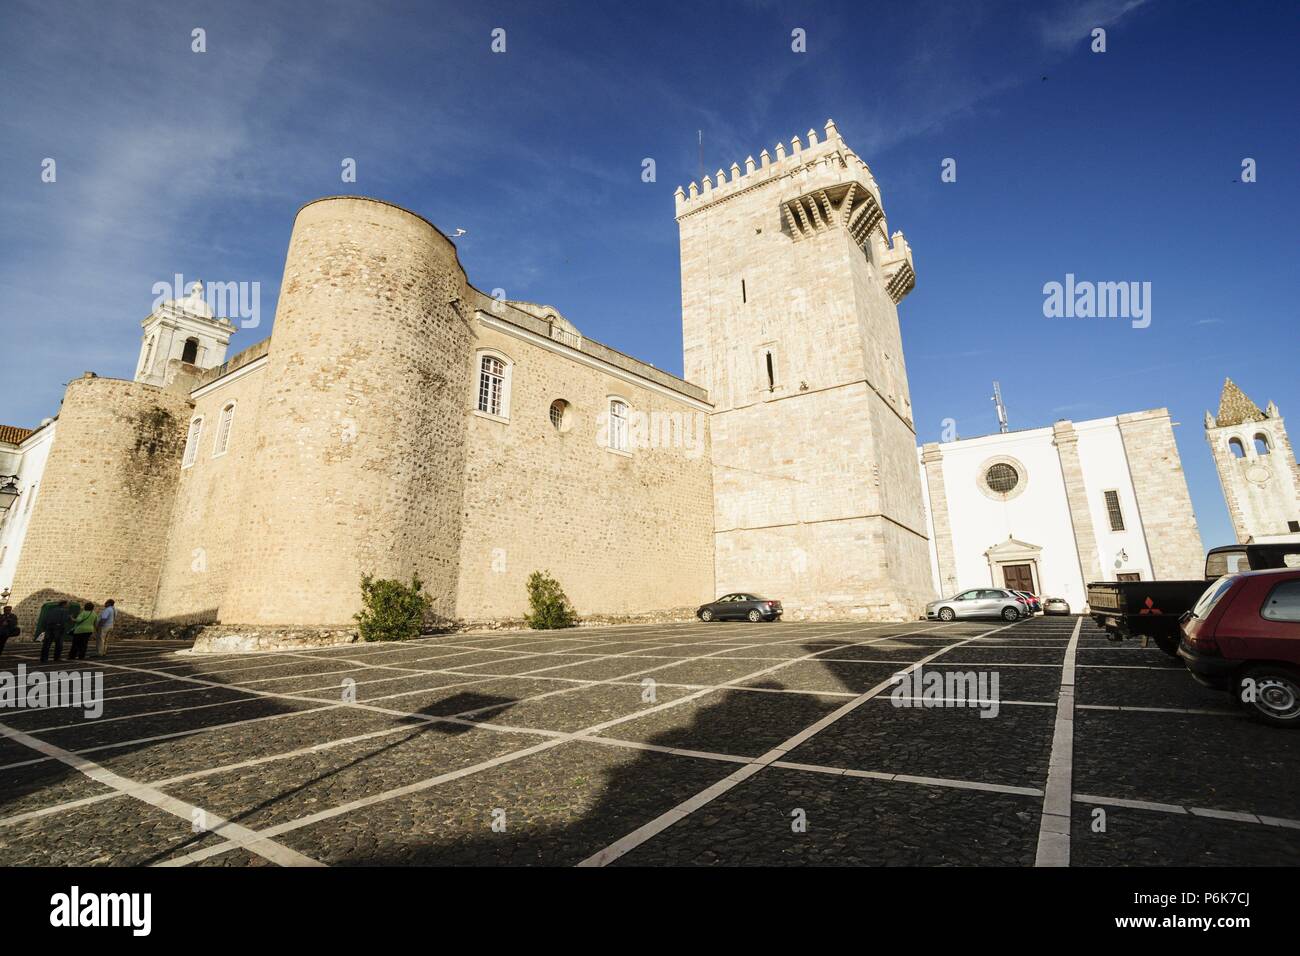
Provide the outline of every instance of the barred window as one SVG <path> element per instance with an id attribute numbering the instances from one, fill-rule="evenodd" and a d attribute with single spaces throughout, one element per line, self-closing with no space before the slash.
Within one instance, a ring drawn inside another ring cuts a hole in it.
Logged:
<path id="1" fill-rule="evenodd" d="M 628 406 L 624 401 L 617 399 L 611 399 L 609 403 L 609 447 L 614 450 L 628 452 Z"/>
<path id="2" fill-rule="evenodd" d="M 182 468 L 187 468 L 193 465 L 197 457 L 203 426 L 203 417 L 197 417 L 191 421 L 182 460 Z"/>
<path id="3" fill-rule="evenodd" d="M 1117 490 L 1104 491 L 1104 497 L 1111 531 L 1119 532 L 1125 530 L 1125 524 Z"/>
<path id="4" fill-rule="evenodd" d="M 217 457 L 226 453 L 228 449 L 229 441 L 235 408 L 235 402 L 230 402 L 223 407 L 220 418 L 212 457 Z"/>
<path id="5" fill-rule="evenodd" d="M 1004 462 L 999 462 L 991 466 L 986 473 L 986 481 L 990 489 L 1001 494 L 1005 494 L 1013 490 L 1019 482 L 1019 475 L 1014 467 Z"/>
<path id="6" fill-rule="evenodd" d="M 496 416 L 502 416 L 502 411 L 505 382 L 505 363 L 500 359 L 491 355 L 483 355 L 480 364 L 478 399 L 478 410 Z"/>

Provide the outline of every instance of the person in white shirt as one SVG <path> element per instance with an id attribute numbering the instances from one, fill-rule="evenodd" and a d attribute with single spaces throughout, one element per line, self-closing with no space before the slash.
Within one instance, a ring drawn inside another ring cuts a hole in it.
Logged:
<path id="1" fill-rule="evenodd" d="M 96 619 L 95 631 L 97 639 L 97 656 L 102 657 L 106 655 L 108 635 L 114 625 L 116 612 L 114 599 L 108 599 Z"/>

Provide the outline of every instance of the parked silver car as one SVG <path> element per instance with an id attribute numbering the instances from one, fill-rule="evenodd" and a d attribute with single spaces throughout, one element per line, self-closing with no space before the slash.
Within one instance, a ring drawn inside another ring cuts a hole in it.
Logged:
<path id="1" fill-rule="evenodd" d="M 927 619 L 937 619 L 947 622 L 960 618 L 985 617 L 999 617 L 1007 621 L 1015 621 L 1027 613 L 1027 604 L 1008 589 L 983 588 L 964 591 L 952 597 L 932 602 L 926 606 Z"/>
<path id="2" fill-rule="evenodd" d="M 1069 615 L 1071 611 L 1069 604 L 1065 599 L 1058 597 L 1048 597 L 1043 604 L 1044 613 L 1048 615 Z"/>

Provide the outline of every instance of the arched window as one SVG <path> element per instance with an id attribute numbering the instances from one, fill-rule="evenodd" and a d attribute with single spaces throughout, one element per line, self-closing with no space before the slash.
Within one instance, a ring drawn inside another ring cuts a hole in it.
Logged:
<path id="1" fill-rule="evenodd" d="M 199 345 L 198 339 L 191 337 L 185 341 L 181 358 L 182 362 L 192 364 L 196 362 Z"/>
<path id="2" fill-rule="evenodd" d="M 569 402 L 563 399 L 556 399 L 550 406 L 549 416 L 552 426 L 559 432 L 568 432 L 570 425 Z"/>
<path id="3" fill-rule="evenodd" d="M 614 450 L 625 452 L 629 451 L 628 428 L 629 409 L 627 403 L 617 398 L 610 398 L 609 403 L 609 438 L 608 447 Z"/>
<path id="4" fill-rule="evenodd" d="M 494 417 L 507 418 L 509 414 L 508 394 L 509 390 L 509 365 L 502 357 L 487 353 L 480 354 L 477 396 L 477 410 Z"/>
<path id="5" fill-rule="evenodd" d="M 213 454 L 214 458 L 225 454 L 228 449 L 230 435 L 235 407 L 235 402 L 229 402 L 222 409 L 217 430 Z"/>
<path id="6" fill-rule="evenodd" d="M 1267 435 L 1263 433 L 1257 433 L 1254 437 L 1255 450 L 1257 455 L 1266 455 L 1270 453 L 1271 449 Z"/>
<path id="7" fill-rule="evenodd" d="M 193 465 L 196 460 L 203 427 L 203 417 L 196 417 L 191 421 L 182 460 L 182 468 L 187 468 Z"/>
<path id="8" fill-rule="evenodd" d="M 1234 457 L 1240 459 L 1246 457 L 1245 447 L 1240 438 L 1234 437 L 1229 439 L 1228 446 Z"/>

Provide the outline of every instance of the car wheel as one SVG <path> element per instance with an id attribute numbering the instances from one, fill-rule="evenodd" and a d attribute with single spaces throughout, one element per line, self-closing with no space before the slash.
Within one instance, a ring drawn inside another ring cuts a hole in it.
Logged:
<path id="1" fill-rule="evenodd" d="M 939 610 L 938 615 L 939 619 L 944 622 L 952 622 L 955 618 L 955 612 L 950 607 L 944 607 Z"/>
<path id="2" fill-rule="evenodd" d="M 713 621 L 714 618 L 713 611 L 706 609 L 701 611 L 699 616 L 701 620 L 707 623 Z"/>
<path id="3" fill-rule="evenodd" d="M 1258 721 L 1276 727 L 1293 728 L 1300 727 L 1300 674 L 1282 665 L 1263 664 L 1247 667 L 1241 673 L 1236 682 L 1236 698 L 1246 709 L 1249 716 Z"/>
<path id="4" fill-rule="evenodd" d="M 1178 657 L 1179 638 L 1176 636 L 1164 634 L 1153 635 L 1153 640 L 1157 647 L 1166 654 L 1173 657 Z"/>
<path id="5" fill-rule="evenodd" d="M 760 612 L 756 610 L 751 610 L 748 614 L 748 620 L 754 623 L 760 622 L 762 620 L 762 616 Z"/>
<path id="6" fill-rule="evenodd" d="M 1018 620 L 1021 616 L 1019 611 L 1015 608 L 1011 607 L 1005 607 L 1001 613 L 1001 616 L 1003 620 L 1010 622 Z"/>

